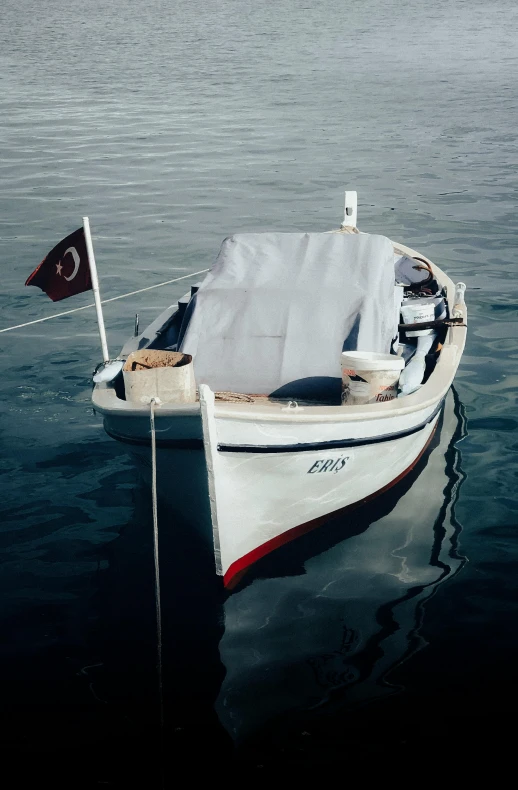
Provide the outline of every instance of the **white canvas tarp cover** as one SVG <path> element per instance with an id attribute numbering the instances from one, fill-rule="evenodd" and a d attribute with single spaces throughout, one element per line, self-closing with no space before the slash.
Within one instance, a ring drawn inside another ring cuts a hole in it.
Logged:
<path id="1" fill-rule="evenodd" d="M 354 349 L 388 353 L 397 330 L 397 315 L 394 305 L 394 253 L 392 243 L 384 236 L 364 234 L 330 233 L 260 233 L 238 234 L 224 240 L 216 261 L 200 287 L 188 312 L 190 318 L 180 343 L 181 351 L 193 355 L 196 384 L 207 383 L 213 390 L 292 397 L 339 397 L 341 386 L 341 351 Z"/>

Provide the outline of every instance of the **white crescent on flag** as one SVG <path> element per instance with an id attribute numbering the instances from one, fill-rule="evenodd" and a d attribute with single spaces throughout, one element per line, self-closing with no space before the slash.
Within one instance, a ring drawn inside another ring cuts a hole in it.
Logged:
<path id="1" fill-rule="evenodd" d="M 73 280 L 77 274 L 79 268 L 80 262 L 80 257 L 75 247 L 68 247 L 64 254 L 62 259 L 70 252 L 72 256 L 74 261 L 74 268 L 73 272 L 70 277 L 65 277 L 66 280 L 69 281 Z"/>

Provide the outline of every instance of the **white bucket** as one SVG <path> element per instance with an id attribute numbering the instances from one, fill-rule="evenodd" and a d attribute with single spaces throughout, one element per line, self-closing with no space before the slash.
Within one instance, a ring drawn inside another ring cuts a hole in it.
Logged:
<path id="1" fill-rule="evenodd" d="M 152 398 L 156 398 L 165 403 L 188 403 L 196 401 L 196 391 L 192 360 L 191 355 L 175 352 L 144 349 L 130 354 L 124 364 L 123 373 L 127 401 L 139 403 L 149 403 Z"/>
<path id="2" fill-rule="evenodd" d="M 343 352 L 341 356 L 342 378 L 342 404 L 353 405 L 373 403 L 388 401 L 396 398 L 398 394 L 398 383 L 401 371 L 405 363 L 403 358 L 395 355 L 361 351 Z"/>
<path id="3" fill-rule="evenodd" d="M 401 307 L 401 313 L 405 324 L 418 323 L 432 321 L 435 319 L 435 304 L 433 299 L 426 301 L 416 300 L 403 303 Z M 433 329 L 425 329 L 423 330 L 406 331 L 407 337 L 417 337 L 435 333 Z"/>

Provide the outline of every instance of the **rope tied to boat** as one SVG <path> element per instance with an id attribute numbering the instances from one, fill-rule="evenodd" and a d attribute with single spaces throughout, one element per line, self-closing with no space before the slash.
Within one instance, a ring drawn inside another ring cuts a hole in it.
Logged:
<path id="1" fill-rule="evenodd" d="M 245 402 L 249 403 L 254 402 L 255 398 L 253 395 L 251 395 L 226 391 L 218 391 L 214 393 L 215 395 L 215 399 L 220 401 L 229 402 Z"/>
<path id="2" fill-rule="evenodd" d="M 160 722 L 161 738 L 163 737 L 164 719 L 163 681 L 162 662 L 162 627 L 159 560 L 158 529 L 157 484 L 156 441 L 155 418 L 155 406 L 159 404 L 159 400 L 151 397 L 150 406 L 151 451 L 152 471 L 152 487 L 153 537 L 155 580 L 155 594 L 156 616 L 157 640 L 157 663 L 158 679 Z"/>
<path id="3" fill-rule="evenodd" d="M 100 303 L 102 305 L 142 293 L 160 287 L 178 282 L 182 280 L 208 272 L 208 268 L 195 272 L 157 284 L 140 289 L 117 296 L 102 300 Z M 10 331 L 64 316 L 84 310 L 95 307 L 95 303 L 91 303 L 83 306 L 65 311 L 42 318 L 0 329 L 0 333 Z"/>

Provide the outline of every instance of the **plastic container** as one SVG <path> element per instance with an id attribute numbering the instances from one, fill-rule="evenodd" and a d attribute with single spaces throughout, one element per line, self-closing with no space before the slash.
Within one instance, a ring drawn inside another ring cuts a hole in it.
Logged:
<path id="1" fill-rule="evenodd" d="M 400 375 L 405 363 L 401 356 L 363 351 L 343 352 L 341 356 L 342 378 L 342 404 L 353 405 L 375 403 L 387 401 L 397 398 L 398 393 L 398 384 Z"/>
<path id="2" fill-rule="evenodd" d="M 196 390 L 192 359 L 191 355 L 175 352 L 144 349 L 130 353 L 124 365 L 123 374 L 127 400 L 141 404 L 150 402 L 153 397 L 164 403 L 188 403 L 196 401 Z"/>
<path id="3" fill-rule="evenodd" d="M 401 313 L 405 324 L 409 324 L 433 321 L 435 318 L 435 305 L 433 299 L 421 300 L 414 299 L 403 303 L 401 307 Z M 433 334 L 434 329 L 424 329 L 422 330 L 406 331 L 407 337 L 418 337 Z"/>

